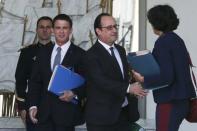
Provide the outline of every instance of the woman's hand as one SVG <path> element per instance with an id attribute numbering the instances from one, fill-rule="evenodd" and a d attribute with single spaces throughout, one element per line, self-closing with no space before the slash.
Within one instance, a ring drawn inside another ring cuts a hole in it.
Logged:
<path id="1" fill-rule="evenodd" d="M 144 76 L 143 76 L 139 73 L 133 70 L 132 69 L 132 73 L 134 78 L 137 82 L 143 83 L 144 81 Z"/>

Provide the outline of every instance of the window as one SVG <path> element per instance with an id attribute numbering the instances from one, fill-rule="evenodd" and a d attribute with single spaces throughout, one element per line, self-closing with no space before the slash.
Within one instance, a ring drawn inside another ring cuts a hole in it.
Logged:
<path id="1" fill-rule="evenodd" d="M 139 12 L 138 14 L 139 6 L 139 0 L 125 0 L 123 3 L 122 0 L 114 0 L 113 3 L 113 14 L 112 14 L 116 19 L 119 26 L 119 35 L 118 42 L 119 44 L 124 46 L 127 52 L 135 51 L 139 50 Z"/>

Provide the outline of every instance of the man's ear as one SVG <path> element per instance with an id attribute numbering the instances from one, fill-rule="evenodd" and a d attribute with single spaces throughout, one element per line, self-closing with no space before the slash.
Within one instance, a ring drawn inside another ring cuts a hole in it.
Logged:
<path id="1" fill-rule="evenodd" d="M 97 28 L 96 27 L 96 32 L 98 35 L 101 34 L 101 29 Z"/>

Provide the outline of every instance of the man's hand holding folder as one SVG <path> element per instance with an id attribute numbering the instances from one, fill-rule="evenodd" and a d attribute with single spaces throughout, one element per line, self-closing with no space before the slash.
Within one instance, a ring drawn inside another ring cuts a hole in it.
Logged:
<path id="1" fill-rule="evenodd" d="M 79 87 L 84 84 L 85 80 L 83 77 L 67 68 L 61 65 L 57 65 L 55 68 L 53 73 L 48 87 L 48 91 L 49 91 L 61 97 L 59 98 L 64 101 L 70 101 L 74 103 L 76 102 L 77 97 L 71 90 Z"/>
<path id="2" fill-rule="evenodd" d="M 70 102 L 70 101 L 75 104 L 77 104 L 77 96 L 70 90 L 66 91 L 65 90 L 59 98 L 59 99 L 63 101 Z"/>

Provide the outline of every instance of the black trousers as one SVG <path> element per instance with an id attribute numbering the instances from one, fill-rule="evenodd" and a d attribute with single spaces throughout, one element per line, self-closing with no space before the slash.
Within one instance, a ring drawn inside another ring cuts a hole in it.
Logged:
<path id="1" fill-rule="evenodd" d="M 26 131 L 36 131 L 35 127 L 37 126 L 31 122 L 27 121 L 26 122 Z"/>
<path id="2" fill-rule="evenodd" d="M 32 122 L 29 116 L 29 112 L 30 111 L 26 110 L 27 111 L 26 120 L 26 131 L 36 131 L 36 125 L 33 123 Z"/>
<path id="3" fill-rule="evenodd" d="M 67 126 L 54 124 L 53 122 L 49 121 L 48 121 L 45 123 L 36 124 L 36 130 L 34 131 L 75 131 L 75 130 L 74 126 Z"/>
<path id="4" fill-rule="evenodd" d="M 131 123 L 129 123 L 128 114 L 128 110 L 127 108 L 123 108 L 120 114 L 119 118 L 117 122 L 111 125 L 100 125 L 88 124 L 87 122 L 87 130 L 90 131 L 130 131 L 130 127 Z"/>

